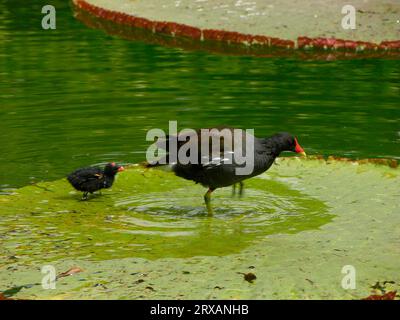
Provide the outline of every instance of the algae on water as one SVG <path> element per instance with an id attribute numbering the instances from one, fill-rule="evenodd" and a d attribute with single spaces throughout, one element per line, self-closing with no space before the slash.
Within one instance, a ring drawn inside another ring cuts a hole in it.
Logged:
<path id="1" fill-rule="evenodd" d="M 230 188 L 216 190 L 213 202 L 215 216 L 207 217 L 202 198 L 204 188 L 179 178 L 168 172 L 134 166 L 119 176 L 112 188 L 86 202 L 80 201 L 80 194 L 74 192 L 64 179 L 18 189 L 13 195 L 0 195 L 0 230 L 1 234 L 0 291 L 23 286 L 14 296 L 26 298 L 54 297 L 69 298 L 218 298 L 335 298 L 368 296 L 371 286 L 378 281 L 400 281 L 398 273 L 400 257 L 399 170 L 377 165 L 334 161 L 289 159 L 285 158 L 263 175 L 246 181 L 243 199 L 232 198 Z M 41 282 L 40 267 L 46 264 L 53 265 L 62 272 L 77 264 L 86 272 L 59 280 L 55 292 L 44 291 L 39 285 L 26 286 Z M 341 286 L 343 265 L 354 265 L 357 271 L 357 289 L 352 291 L 344 290 Z M 249 288 L 240 273 L 257 273 L 257 279 Z"/>

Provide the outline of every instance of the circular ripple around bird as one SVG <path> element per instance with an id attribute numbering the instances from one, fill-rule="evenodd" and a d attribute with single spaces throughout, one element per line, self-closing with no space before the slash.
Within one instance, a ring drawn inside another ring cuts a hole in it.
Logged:
<path id="1" fill-rule="evenodd" d="M 294 233 L 304 230 L 317 228 L 331 220 L 332 216 L 327 213 L 327 208 L 323 202 L 308 196 L 296 190 L 290 189 L 286 184 L 271 180 L 253 179 L 242 198 L 232 197 L 230 188 L 221 189 L 214 192 L 212 202 L 214 209 L 214 216 L 208 217 L 201 197 L 204 190 L 198 187 L 176 189 L 164 192 L 155 192 L 133 195 L 118 200 L 116 206 L 125 210 L 126 214 L 119 216 L 118 223 L 125 227 L 118 231 L 136 235 L 148 235 L 154 242 L 156 238 L 162 239 L 156 249 L 161 245 L 167 251 L 173 251 L 179 255 L 222 255 L 235 252 L 264 236 L 281 233 Z M 149 243 L 142 243 L 146 247 L 152 247 Z"/>

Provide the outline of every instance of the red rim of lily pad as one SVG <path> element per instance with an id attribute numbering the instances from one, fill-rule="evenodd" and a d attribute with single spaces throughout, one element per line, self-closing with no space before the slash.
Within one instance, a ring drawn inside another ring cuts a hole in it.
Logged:
<path id="1" fill-rule="evenodd" d="M 390 41 L 383 41 L 379 43 L 330 38 L 312 38 L 305 36 L 299 36 L 295 41 L 260 35 L 254 35 L 222 30 L 208 29 L 203 29 L 179 23 L 162 21 L 155 21 L 142 17 L 105 9 L 91 4 L 84 0 L 73 0 L 76 17 L 90 27 L 102 29 L 110 34 L 131 40 L 137 40 L 149 43 L 182 48 L 192 50 L 205 50 L 217 53 L 232 55 L 251 55 L 265 57 L 288 56 L 295 56 L 305 59 L 318 59 L 325 60 L 367 58 L 385 58 L 400 59 L 400 40 Z"/>

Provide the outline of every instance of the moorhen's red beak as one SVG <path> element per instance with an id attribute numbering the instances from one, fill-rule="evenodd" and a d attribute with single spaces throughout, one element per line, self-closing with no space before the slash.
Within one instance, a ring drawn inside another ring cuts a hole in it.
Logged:
<path id="1" fill-rule="evenodd" d="M 304 150 L 299 144 L 297 140 L 297 138 L 295 138 L 295 152 L 298 153 L 303 156 L 306 156 L 306 154 Z"/>
<path id="2" fill-rule="evenodd" d="M 125 170 L 123 166 L 121 166 L 118 168 L 118 172 L 124 171 Z"/>

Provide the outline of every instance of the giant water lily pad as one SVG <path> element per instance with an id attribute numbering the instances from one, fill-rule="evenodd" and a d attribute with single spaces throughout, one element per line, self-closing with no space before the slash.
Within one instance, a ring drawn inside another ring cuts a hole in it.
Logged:
<path id="1" fill-rule="evenodd" d="M 240 251 L 261 236 L 277 233 L 290 233 L 316 228 L 330 221 L 332 216 L 327 211 L 326 204 L 305 193 L 292 188 L 286 183 L 275 180 L 255 179 L 249 181 L 246 196 L 241 199 L 231 197 L 231 190 L 228 188 L 215 192 L 214 205 L 216 209 L 214 218 L 207 216 L 203 200 L 205 189 L 175 176 L 171 172 L 134 166 L 118 176 L 113 189 L 102 191 L 103 195 L 96 194 L 88 201 L 80 201 L 81 193 L 71 192 L 72 188 L 65 179 L 26 187 L 18 190 L 14 194 L 1 197 L 4 206 L 0 225 L 5 236 L 5 248 L 15 255 L 23 256 L 28 260 L 37 260 L 39 256 L 43 262 L 64 257 L 67 251 L 69 257 L 78 258 L 83 257 L 98 260 L 127 257 L 143 257 L 151 259 L 166 257 L 188 257 L 198 255 L 225 255 Z"/>
<path id="2" fill-rule="evenodd" d="M 399 170 L 388 166 L 353 162 L 291 159 L 285 158 L 263 175 L 247 181 L 243 199 L 232 198 L 230 188 L 217 190 L 213 197 L 214 217 L 207 216 L 202 197 L 205 189 L 189 181 L 183 180 L 166 171 L 133 166 L 118 176 L 114 186 L 86 202 L 79 201 L 80 194 L 72 191 L 65 179 L 22 188 L 9 195 L 0 196 L 1 217 L 0 221 L 1 243 L 0 290 L 27 286 L 14 294 L 19 297 L 104 298 L 285 298 L 364 297 L 370 295 L 369 286 L 379 280 L 398 280 L 400 231 L 399 200 Z M 49 263 L 64 271 L 77 264 L 86 271 L 80 275 L 61 280 L 56 290 L 49 292 L 36 285 L 41 279 L 40 267 Z M 343 265 L 354 265 L 358 276 L 357 289 L 350 291 L 341 288 L 342 269 Z M 250 271 L 258 276 L 250 288 L 239 273 Z"/>

